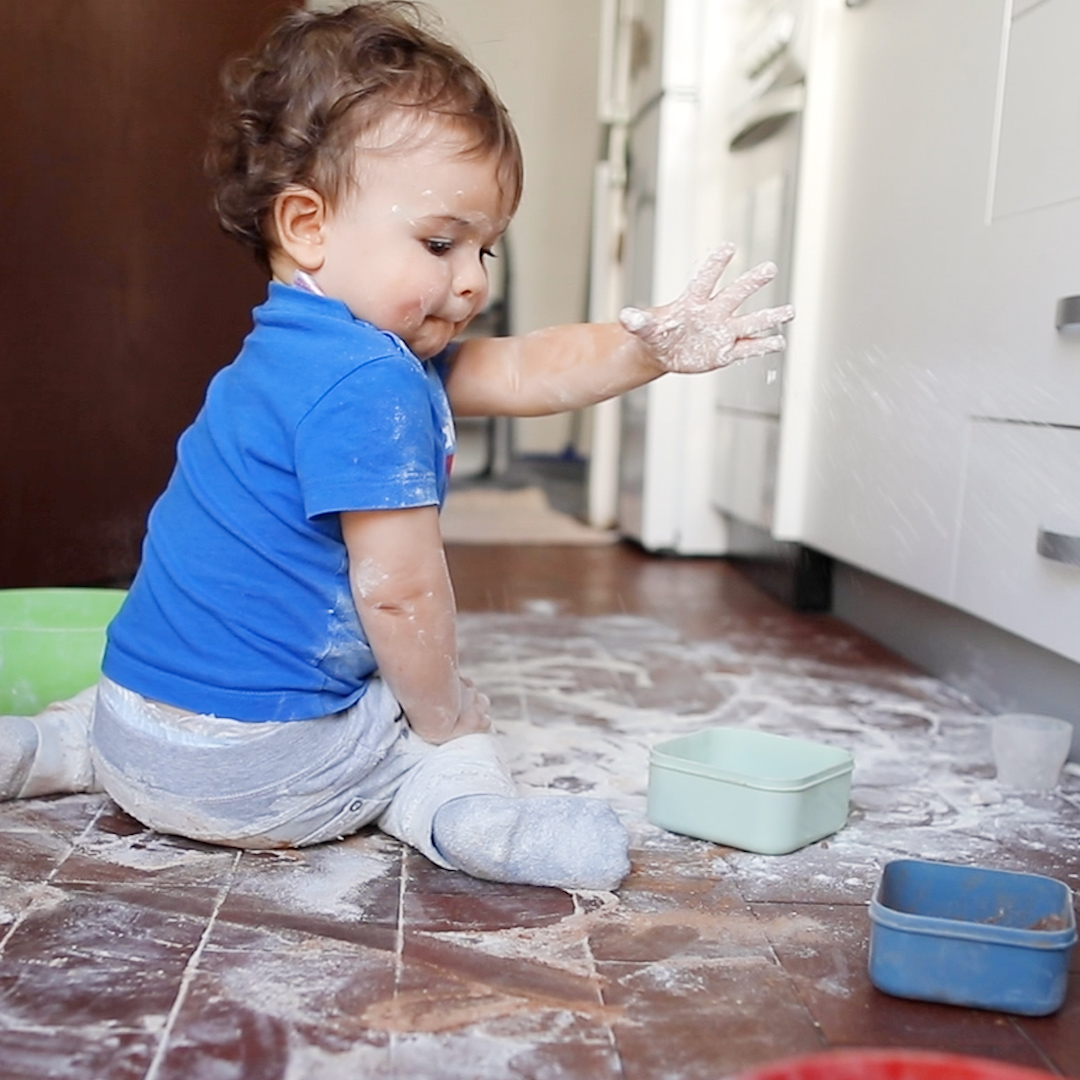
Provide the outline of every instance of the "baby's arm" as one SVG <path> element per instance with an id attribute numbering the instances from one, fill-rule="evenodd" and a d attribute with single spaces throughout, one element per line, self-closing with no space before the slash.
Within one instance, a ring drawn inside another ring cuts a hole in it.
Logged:
<path id="1" fill-rule="evenodd" d="M 446 384 L 454 411 L 459 415 L 541 415 L 579 408 L 620 394 L 669 372 L 704 372 L 784 348 L 785 341 L 777 330 L 795 314 L 789 305 L 739 315 L 737 310 L 752 294 L 776 277 L 776 267 L 768 262 L 746 272 L 727 287 L 716 288 L 735 251 L 732 245 L 723 245 L 711 255 L 684 293 L 671 304 L 651 309 L 625 308 L 618 324 L 587 324 L 557 327 L 514 338 L 466 340 L 457 353 Z"/>
<path id="2" fill-rule="evenodd" d="M 458 736 L 490 729 L 487 698 L 459 675 L 454 600 L 439 528 L 437 507 L 426 506 L 399 510 L 346 512 L 341 515 L 342 532 L 348 553 L 350 586 L 357 612 L 382 676 L 399 702 L 411 727 L 427 742 L 442 743 Z"/>

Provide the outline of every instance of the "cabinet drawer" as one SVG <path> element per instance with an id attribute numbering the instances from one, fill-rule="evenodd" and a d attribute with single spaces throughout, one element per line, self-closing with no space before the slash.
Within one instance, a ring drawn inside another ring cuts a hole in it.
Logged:
<path id="1" fill-rule="evenodd" d="M 1029 0 L 1013 4 L 1002 54 L 1001 89 L 998 101 L 996 158 L 990 171 L 991 223 L 983 236 L 957 257 L 964 266 L 973 308 L 972 336 L 982 336 L 975 365 L 971 366 L 972 414 L 1075 426 L 1080 424 L 1080 337 L 1073 328 L 1061 334 L 1057 326 L 1077 303 L 1078 285 L 1076 239 L 1080 232 L 1080 77 L 1075 44 L 1080 36 L 1080 5 L 1074 0 Z"/>
<path id="2" fill-rule="evenodd" d="M 1080 429 L 994 421 L 973 421 L 965 481 L 954 596 L 957 605 L 1026 639 L 1080 662 L 1080 566 L 1069 562 L 1080 542 Z M 1040 533 L 1051 534 L 1044 546 L 1054 558 L 1038 553 Z"/>
<path id="3" fill-rule="evenodd" d="M 772 527 L 779 439 L 779 422 L 778 418 L 731 412 L 722 409 L 717 412 L 715 432 L 715 450 L 711 491 L 713 504 L 716 508 L 737 518 L 766 530 Z"/>

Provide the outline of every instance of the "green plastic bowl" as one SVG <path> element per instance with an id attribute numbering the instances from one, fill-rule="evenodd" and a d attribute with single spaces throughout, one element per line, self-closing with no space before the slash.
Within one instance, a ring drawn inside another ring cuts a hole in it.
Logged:
<path id="1" fill-rule="evenodd" d="M 653 747 L 650 756 L 647 808 L 648 820 L 664 829 L 748 851 L 768 855 L 789 853 L 838 831 L 847 823 L 853 759 L 849 751 L 817 742 L 748 729 L 718 726 L 663 742 Z"/>
<path id="2" fill-rule="evenodd" d="M 98 681 L 104 649 L 106 627 L 119 609 L 126 595 L 125 590 L 82 588 L 29 588 L 0 590 L 0 714 L 33 715 L 55 701 L 70 697 Z"/>

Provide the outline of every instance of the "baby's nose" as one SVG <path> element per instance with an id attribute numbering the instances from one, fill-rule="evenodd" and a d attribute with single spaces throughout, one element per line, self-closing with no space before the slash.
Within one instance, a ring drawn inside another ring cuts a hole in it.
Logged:
<path id="1" fill-rule="evenodd" d="M 455 284 L 455 290 L 460 295 L 472 298 L 486 295 L 488 284 L 487 272 L 479 259 L 469 259 L 463 262 L 456 275 Z"/>

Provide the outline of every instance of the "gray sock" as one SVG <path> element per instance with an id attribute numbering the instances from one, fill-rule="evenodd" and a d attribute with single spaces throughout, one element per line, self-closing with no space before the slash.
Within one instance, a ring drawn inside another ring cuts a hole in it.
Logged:
<path id="1" fill-rule="evenodd" d="M 610 806 L 600 800 L 576 796 L 549 796 L 518 798 L 490 794 L 459 797 L 440 807 L 434 818 L 432 832 L 435 846 L 454 867 L 477 878 L 509 883 L 553 886 L 568 889 L 611 890 L 617 887 L 629 871 L 629 834 Z"/>
<path id="2" fill-rule="evenodd" d="M 0 721 L 0 801 L 18 798 L 27 780 L 34 762 L 39 740 L 37 729 L 31 719 L 21 716 L 1 716 Z"/>

